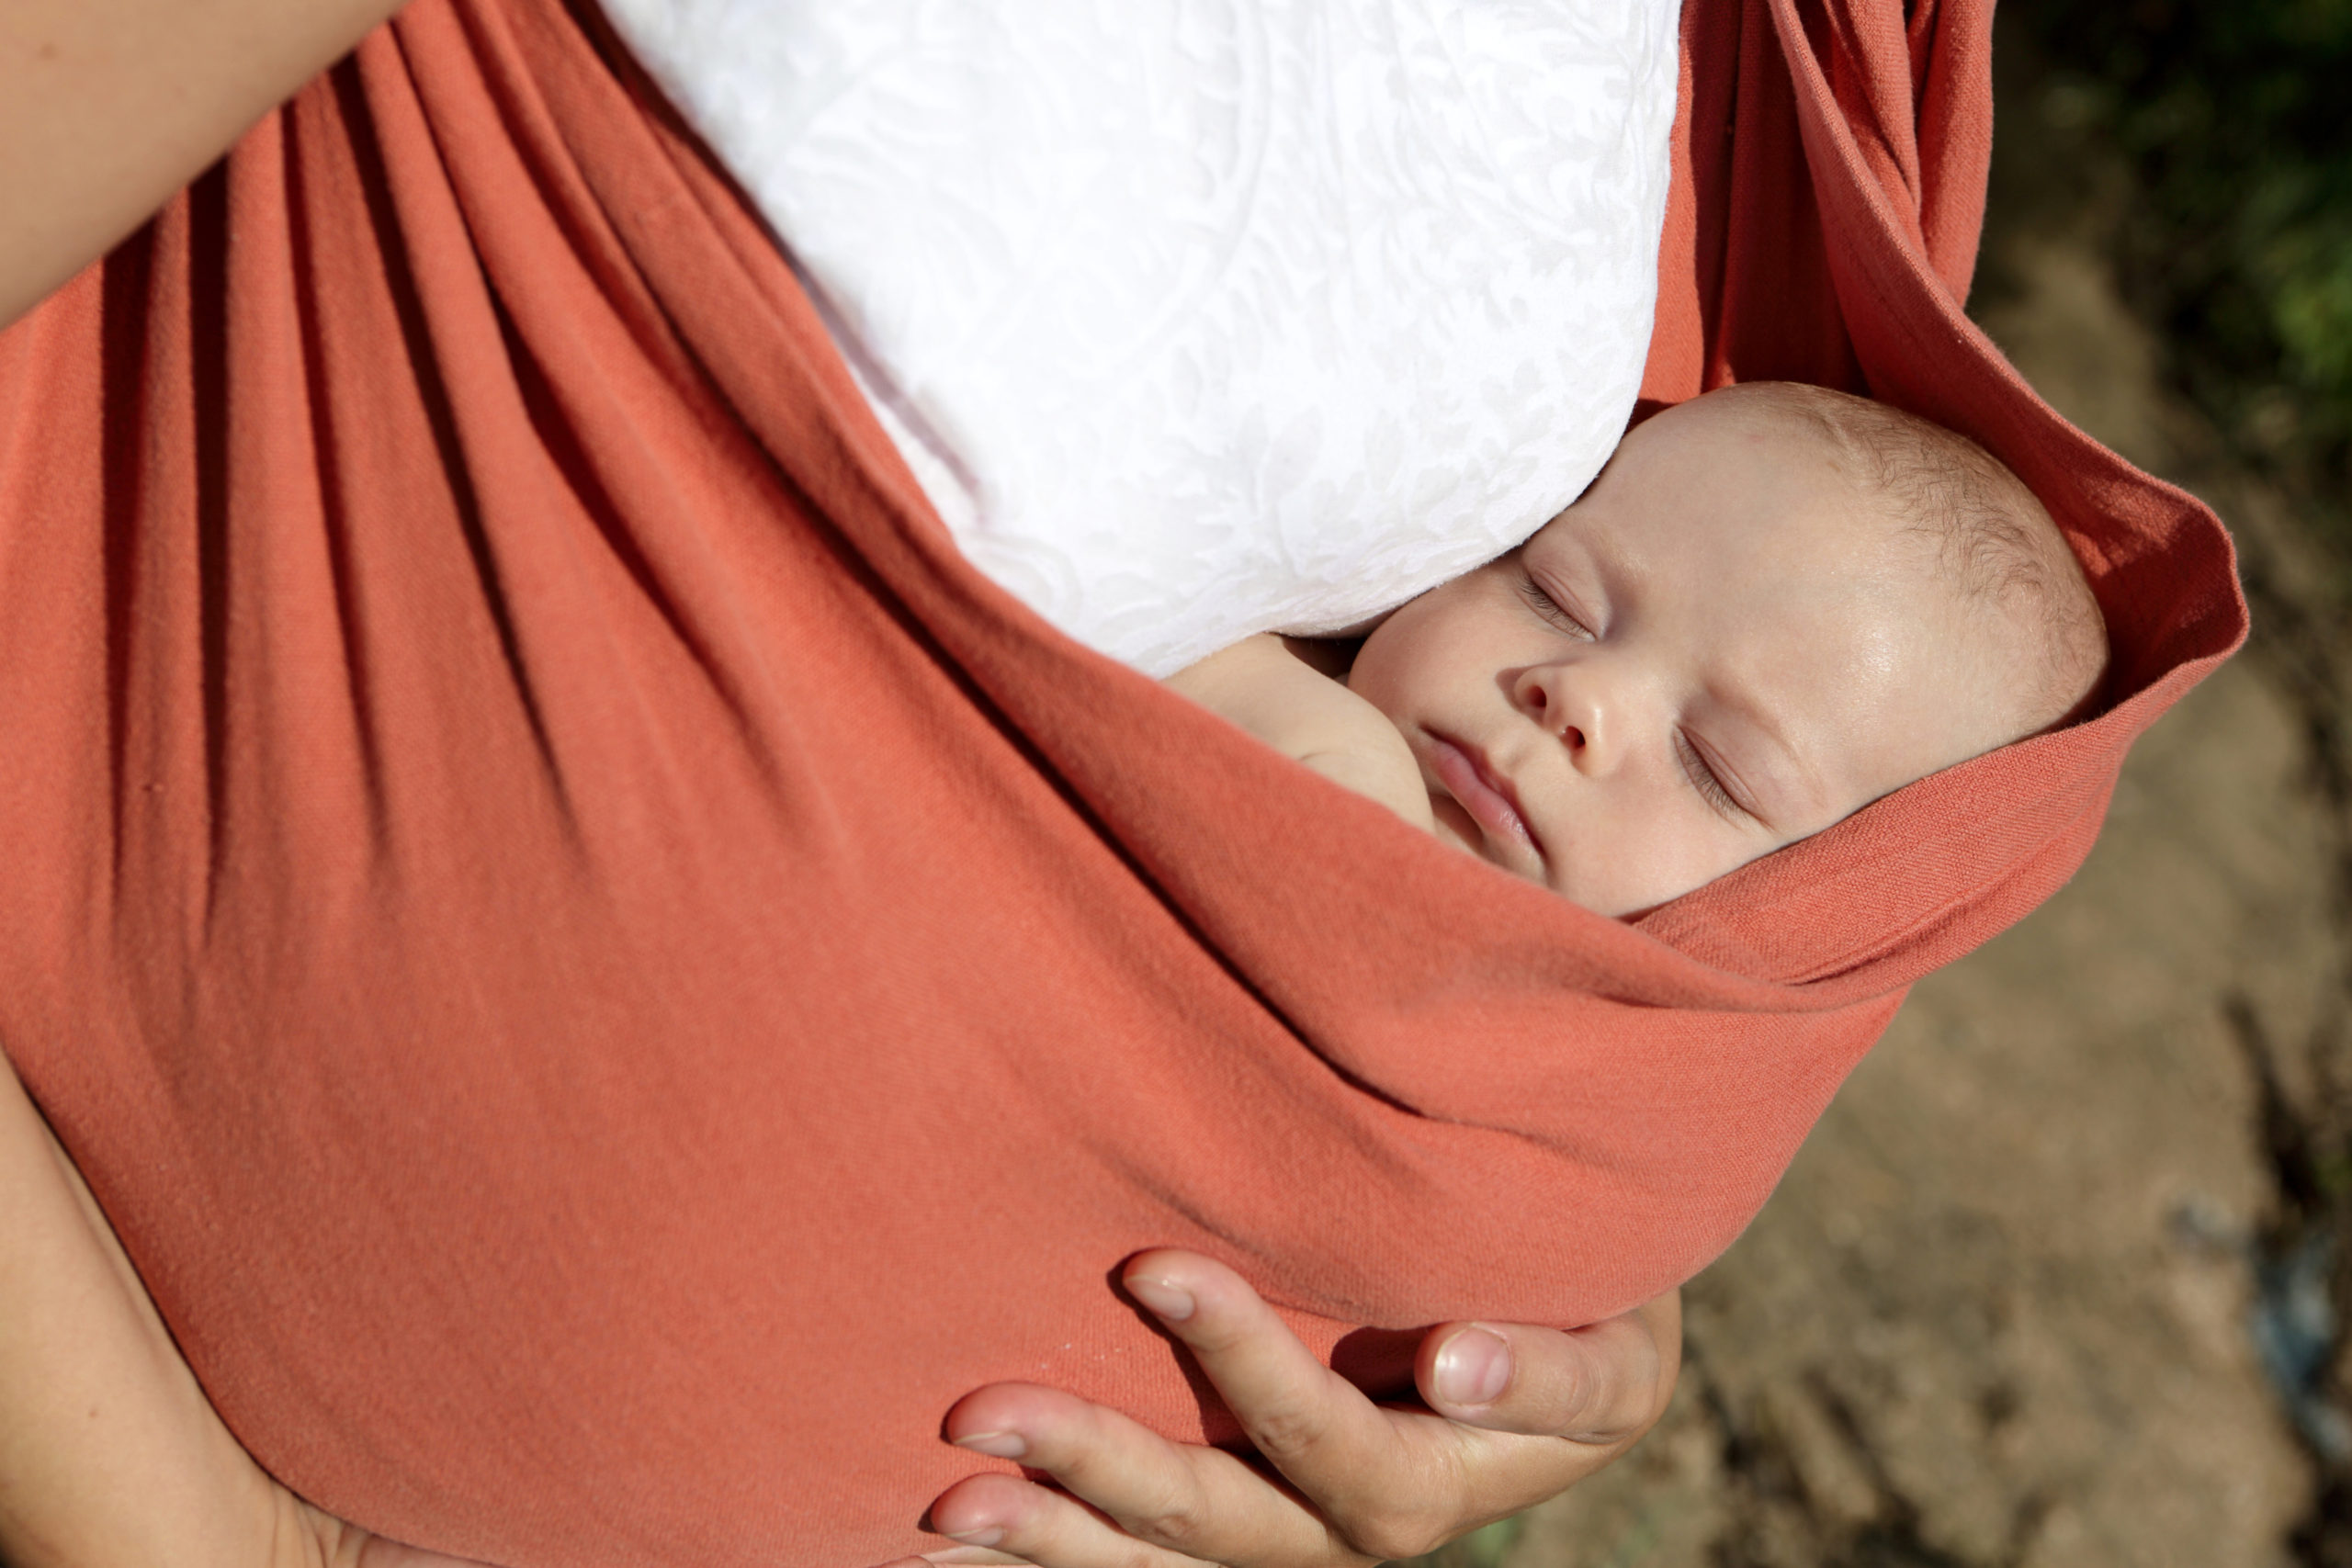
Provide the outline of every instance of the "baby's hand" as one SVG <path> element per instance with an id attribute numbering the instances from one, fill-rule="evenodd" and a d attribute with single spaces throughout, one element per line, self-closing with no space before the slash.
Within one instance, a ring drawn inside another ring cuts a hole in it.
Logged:
<path id="1" fill-rule="evenodd" d="M 1316 749 L 1295 754 L 1299 761 L 1337 784 L 1388 807 L 1411 825 L 1432 833 L 1436 830 L 1430 801 L 1417 761 L 1402 736 L 1371 703 L 1345 688 L 1328 682 L 1340 697 L 1360 712 L 1344 719 L 1344 731 Z M 1341 716 L 1336 713 L 1329 716 L 1335 731 L 1342 727 Z"/>
<path id="2" fill-rule="evenodd" d="M 1297 658 L 1278 636 L 1261 635 L 1233 645 L 1168 679 L 1167 684 L 1337 784 L 1385 806 L 1417 828 L 1434 832 L 1434 819 L 1418 763 L 1402 735 L 1373 704 Z"/>

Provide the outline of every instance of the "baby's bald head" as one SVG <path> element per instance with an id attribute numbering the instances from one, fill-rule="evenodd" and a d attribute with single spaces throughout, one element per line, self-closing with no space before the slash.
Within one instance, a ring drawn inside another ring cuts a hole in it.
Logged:
<path id="1" fill-rule="evenodd" d="M 1862 500 L 1925 553 L 1926 563 L 1951 592 L 1954 632 L 1983 658 L 1985 676 L 1999 688 L 1985 694 L 2009 713 L 2015 739 L 2079 717 L 2105 673 L 2109 649 L 2104 620 L 2075 557 L 2047 511 L 2016 475 L 1972 440 L 1883 403 L 1801 383 L 1745 383 L 1714 394 L 1746 415 L 1827 447 L 1826 459 L 1853 481 Z"/>

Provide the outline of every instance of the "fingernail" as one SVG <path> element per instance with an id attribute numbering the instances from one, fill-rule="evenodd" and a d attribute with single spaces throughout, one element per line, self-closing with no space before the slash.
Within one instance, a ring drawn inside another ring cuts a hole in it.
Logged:
<path id="1" fill-rule="evenodd" d="M 1456 1334 L 1440 1349 L 1435 1365 L 1436 1393 L 1446 1403 L 1465 1406 L 1485 1405 L 1498 1397 L 1508 1384 L 1511 1371 L 1511 1354 L 1508 1343 L 1496 1334 L 1480 1327 L 1469 1327 Z"/>
<path id="2" fill-rule="evenodd" d="M 1003 1539 L 1005 1532 L 1001 1526 L 987 1525 L 961 1531 L 952 1530 L 944 1532 L 953 1539 L 970 1546 L 987 1548 L 995 1546 Z"/>
<path id="3" fill-rule="evenodd" d="M 1010 1431 L 989 1431 L 976 1434 L 955 1439 L 956 1446 L 981 1454 L 1010 1460 L 1020 1460 L 1027 1451 L 1027 1444 L 1020 1434 Z"/>
<path id="4" fill-rule="evenodd" d="M 1129 1276 L 1125 1281 L 1126 1289 L 1149 1310 L 1166 1321 L 1182 1322 L 1189 1319 L 1195 1310 L 1195 1302 L 1189 1292 L 1167 1281 L 1145 1276 Z"/>

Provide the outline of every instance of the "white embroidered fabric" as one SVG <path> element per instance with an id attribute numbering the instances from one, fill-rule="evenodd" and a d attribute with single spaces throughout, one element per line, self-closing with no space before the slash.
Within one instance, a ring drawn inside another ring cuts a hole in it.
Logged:
<path id="1" fill-rule="evenodd" d="M 1635 398 L 1651 328 L 1677 72 L 1678 0 L 605 0 L 617 30 L 781 234 L 888 431 L 970 559 L 1073 637 L 1158 676 L 1258 630 L 1335 630 L 1393 606 L 1515 546 L 1583 491 L 1615 446 Z"/>

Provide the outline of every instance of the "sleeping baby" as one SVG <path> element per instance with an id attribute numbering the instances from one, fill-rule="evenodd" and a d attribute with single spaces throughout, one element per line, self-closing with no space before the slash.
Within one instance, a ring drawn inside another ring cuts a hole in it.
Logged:
<path id="1" fill-rule="evenodd" d="M 1291 756 L 1481 857 L 1611 917 L 1637 914 L 1824 828 L 1907 783 L 2076 716 L 2101 679 L 2107 657 L 2104 624 L 2071 550 L 2027 487 L 1973 442 L 1885 405 L 1806 385 L 1759 382 L 1722 389 L 1662 412 L 1628 434 L 1591 489 L 1517 550 L 1408 602 L 1377 623 L 1344 675 L 1313 646 L 1261 635 L 1183 669 L 1169 683 Z"/>

